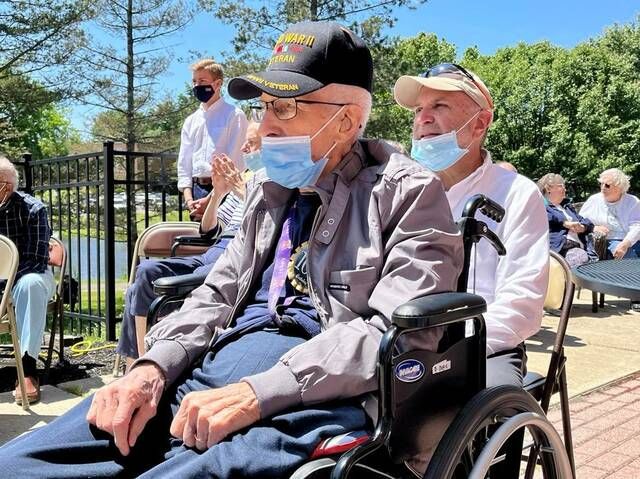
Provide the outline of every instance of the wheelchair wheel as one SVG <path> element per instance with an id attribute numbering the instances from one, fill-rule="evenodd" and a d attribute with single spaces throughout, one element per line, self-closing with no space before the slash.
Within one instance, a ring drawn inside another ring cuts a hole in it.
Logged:
<path id="1" fill-rule="evenodd" d="M 535 444 L 542 448 L 541 463 L 544 479 L 567 479 L 571 477 L 571 472 L 567 475 L 565 465 L 569 463 L 562 442 L 533 397 L 522 389 L 514 386 L 498 386 L 481 391 L 461 410 L 445 433 L 434 453 L 423 479 L 456 479 L 469 478 L 473 470 L 473 477 L 489 477 L 493 479 L 514 479 L 518 477 L 520 466 L 522 439 L 525 427 L 529 427 Z M 509 429 L 507 436 L 511 438 L 511 445 L 507 441 L 508 452 L 498 446 L 487 462 L 483 451 L 486 447 L 496 445 L 491 443 L 494 432 L 506 432 L 499 429 L 504 425 Z M 524 420 L 515 421 L 519 424 L 512 427 L 513 420 L 505 424 L 510 419 L 520 415 Z M 486 469 L 478 476 L 478 469 L 486 465 Z M 559 467 L 557 454 L 561 455 Z M 482 456 L 482 464 L 477 464 Z M 539 427 L 543 423 L 544 428 Z"/>

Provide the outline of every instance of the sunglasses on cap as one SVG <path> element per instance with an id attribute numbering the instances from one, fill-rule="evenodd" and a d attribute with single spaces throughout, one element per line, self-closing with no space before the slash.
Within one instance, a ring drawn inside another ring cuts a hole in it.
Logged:
<path id="1" fill-rule="evenodd" d="M 466 70 L 462 66 L 452 63 L 442 63 L 428 69 L 428 70 L 418 76 L 426 78 L 438 76 L 444 74 L 461 74 L 465 76 L 470 79 L 473 83 L 477 85 L 477 84 L 473 76 Z"/>
<path id="2" fill-rule="evenodd" d="M 493 101 L 489 92 L 483 84 L 479 81 L 468 71 L 460 65 L 452 63 L 441 63 L 430 68 L 418 76 L 425 78 L 436 77 L 442 75 L 456 75 L 465 77 L 470 80 L 485 98 L 487 100 L 488 108 L 493 110 Z"/>

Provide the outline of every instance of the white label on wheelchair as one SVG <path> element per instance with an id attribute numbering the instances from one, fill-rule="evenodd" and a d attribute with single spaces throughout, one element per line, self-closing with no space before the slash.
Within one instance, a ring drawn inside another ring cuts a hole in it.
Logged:
<path id="1" fill-rule="evenodd" d="M 465 322 L 465 338 L 471 337 L 475 334 L 474 321 L 473 319 L 467 319 Z"/>
<path id="2" fill-rule="evenodd" d="M 425 368 L 423 364 L 419 361 L 414 359 L 407 359 L 398 364 L 395 369 L 395 374 L 397 379 L 403 382 L 407 382 L 408 383 L 417 381 L 422 378 L 425 372 Z"/>
<path id="3" fill-rule="evenodd" d="M 432 370 L 432 374 L 434 375 L 451 369 L 451 361 L 445 359 L 434 365 L 433 364 Z"/>

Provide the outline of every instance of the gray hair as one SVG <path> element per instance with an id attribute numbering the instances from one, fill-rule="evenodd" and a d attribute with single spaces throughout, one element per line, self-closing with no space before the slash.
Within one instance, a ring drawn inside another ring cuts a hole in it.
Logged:
<path id="1" fill-rule="evenodd" d="M 7 157 L 0 153 L 0 175 L 6 176 L 12 184 L 13 192 L 17 191 L 18 187 L 18 173 L 14 165 Z"/>
<path id="2" fill-rule="evenodd" d="M 550 187 L 557 184 L 564 184 L 565 182 L 562 176 L 558 174 L 551 173 L 546 174 L 537 181 L 537 185 L 542 194 L 545 195 L 548 193 Z"/>
<path id="3" fill-rule="evenodd" d="M 608 177 L 614 185 L 621 189 L 623 194 L 628 192 L 630 185 L 630 177 L 618 168 L 612 168 L 604 171 L 600 174 L 599 179 L 600 182 L 603 182 L 603 178 Z"/>
<path id="4" fill-rule="evenodd" d="M 335 83 L 332 83 L 322 88 L 322 91 L 327 93 L 331 97 L 333 101 L 337 103 L 354 104 L 360 107 L 362 114 L 360 128 L 360 135 L 362 135 L 366 127 L 372 108 L 372 95 L 365 89 L 360 87 Z"/>

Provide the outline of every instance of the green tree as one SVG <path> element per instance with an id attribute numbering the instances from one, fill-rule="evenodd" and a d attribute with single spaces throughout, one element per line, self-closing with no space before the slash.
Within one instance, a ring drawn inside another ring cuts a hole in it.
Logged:
<path id="1" fill-rule="evenodd" d="M 475 49 L 468 49 L 460 60 L 462 64 L 478 73 L 491 90 L 495 105 L 494 123 L 488 135 L 487 145 L 496 160 L 511 161 L 524 174 L 534 179 L 552 171 L 563 175 L 569 182 L 577 199 L 583 199 L 597 188 L 596 180 L 602 170 L 616 166 L 632 176 L 632 189 L 639 191 L 640 183 L 640 87 L 636 75 L 640 68 L 640 26 L 635 22 L 628 25 L 615 25 L 599 37 L 580 44 L 569 50 L 553 46 L 548 43 L 524 44 L 499 49 L 494 55 L 483 56 Z"/>
<path id="2" fill-rule="evenodd" d="M 138 145 L 144 145 L 144 151 L 177 151 L 179 147 L 182 124 L 188 115 L 192 113 L 197 107 L 197 101 L 192 95 L 190 87 L 186 86 L 184 91 L 175 98 L 169 96 L 160 101 L 149 110 L 144 116 L 140 118 L 138 132 Z M 122 142 L 126 142 L 126 116 L 119 111 L 104 111 L 95 116 L 91 129 L 91 134 L 94 139 L 100 142 L 110 140 Z"/>
<path id="3" fill-rule="evenodd" d="M 278 36 L 292 23 L 305 20 L 337 21 L 346 24 L 360 35 L 370 45 L 384 41 L 385 37 L 380 33 L 383 29 L 394 25 L 396 20 L 393 13 L 398 7 L 415 8 L 427 0 L 281 0 L 255 4 L 246 0 L 231 2 L 224 0 L 199 0 L 202 7 L 211 11 L 216 18 L 233 27 L 235 32 L 231 50 L 223 53 L 228 71 L 231 75 L 242 74 L 253 69 L 263 66 Z"/>
<path id="4" fill-rule="evenodd" d="M 171 48 L 163 42 L 187 25 L 193 17 L 193 10 L 189 0 L 128 0 L 121 2 L 102 0 L 95 6 L 99 14 L 91 26 L 95 32 L 89 38 L 78 58 L 78 77 L 88 95 L 78 96 L 78 100 L 110 112 L 103 121 L 118 134 L 110 140 L 125 141 L 128 151 L 134 151 L 137 143 L 144 139 L 144 133 L 146 117 L 157 101 L 161 76 L 169 67 Z M 120 116 L 125 118 L 125 130 L 121 133 L 113 124 Z M 103 133 L 111 130 L 105 127 Z"/>
<path id="5" fill-rule="evenodd" d="M 48 90 L 24 74 L 13 74 L 0 80 L 0 149 L 13 158 L 17 158 L 25 152 L 31 152 L 35 159 L 50 156 L 59 156 L 67 153 L 69 144 L 77 138 L 77 134 L 65 116 L 66 112 L 56 105 L 60 96 Z"/>
<path id="6" fill-rule="evenodd" d="M 68 62 L 84 39 L 80 24 L 91 15 L 88 0 L 52 0 L 48 1 L 0 0 L 0 80 L 6 79 L 16 74 L 37 74 L 38 81 L 49 89 L 65 94 L 72 83 L 73 70 Z"/>
<path id="7" fill-rule="evenodd" d="M 414 37 L 407 39 L 400 39 L 396 38 L 375 44 L 372 49 L 372 53 L 374 60 L 374 85 L 372 114 L 366 130 L 366 136 L 374 138 L 382 138 L 399 142 L 410 150 L 413 113 L 397 105 L 393 97 L 393 87 L 397 78 L 403 75 L 417 75 L 423 72 L 429 67 L 442 62 L 451 62 L 455 57 L 455 47 L 443 39 L 439 39 L 433 34 L 421 33 Z"/>

